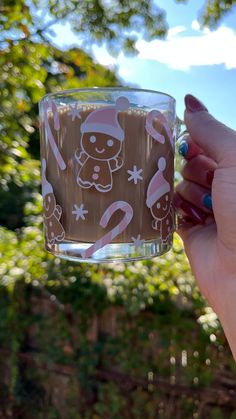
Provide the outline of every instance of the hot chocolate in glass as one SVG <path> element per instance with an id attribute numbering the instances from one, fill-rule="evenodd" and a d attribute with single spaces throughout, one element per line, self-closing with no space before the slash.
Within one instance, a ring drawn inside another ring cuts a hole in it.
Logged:
<path id="1" fill-rule="evenodd" d="M 175 220 L 172 204 L 174 171 L 174 141 L 176 132 L 175 101 L 171 96 L 159 92 L 119 88 L 96 88 L 73 90 L 45 96 L 40 103 L 40 118 L 42 177 L 42 192 L 44 204 L 44 220 L 46 249 L 58 256 L 72 260 L 98 262 L 144 259 L 160 255 L 171 249 Z"/>

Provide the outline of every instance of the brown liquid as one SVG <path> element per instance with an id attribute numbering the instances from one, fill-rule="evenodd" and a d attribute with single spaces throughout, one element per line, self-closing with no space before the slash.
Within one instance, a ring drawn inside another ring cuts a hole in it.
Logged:
<path id="1" fill-rule="evenodd" d="M 76 118 L 73 122 L 68 108 L 59 109 L 60 129 L 57 133 L 54 128 L 52 116 L 48 115 L 50 127 L 59 149 L 67 166 L 64 171 L 60 170 L 49 143 L 46 146 L 44 127 L 43 123 L 41 130 L 41 156 L 46 159 L 47 165 L 46 176 L 53 189 L 57 204 L 61 206 L 62 212 L 60 221 L 65 231 L 65 241 L 94 242 L 117 225 L 124 218 L 124 213 L 120 210 L 113 214 L 106 228 L 102 228 L 99 224 L 102 216 L 107 208 L 115 201 L 125 201 L 133 207 L 133 218 L 125 230 L 113 240 L 113 243 L 130 242 L 132 237 L 137 238 L 138 234 L 144 240 L 158 239 L 160 233 L 152 227 L 153 216 L 146 203 L 148 184 L 157 170 L 157 162 L 160 157 L 166 157 L 166 167 L 162 174 L 171 187 L 169 196 L 172 201 L 174 166 L 174 158 L 172 149 L 163 127 L 155 121 L 154 128 L 167 138 L 165 143 L 161 144 L 156 141 L 146 132 L 145 125 L 147 113 L 140 110 L 129 110 L 118 114 L 119 123 L 124 131 L 125 136 L 119 156 L 123 161 L 122 167 L 112 173 L 113 185 L 112 190 L 108 192 L 98 192 L 94 186 L 86 189 L 79 186 L 77 180 L 80 167 L 75 157 L 75 150 L 79 154 L 81 150 L 81 136 L 80 129 L 81 123 L 85 121 L 87 115 L 96 108 L 88 107 L 80 113 L 82 119 Z M 138 180 L 136 185 L 132 180 L 128 182 L 128 170 L 133 170 L 134 165 L 139 169 L 143 169 L 142 174 L 143 180 Z M 80 219 L 76 221 L 76 217 L 72 213 L 75 204 L 79 206 L 83 203 L 88 213 L 84 214 L 85 220 Z"/>

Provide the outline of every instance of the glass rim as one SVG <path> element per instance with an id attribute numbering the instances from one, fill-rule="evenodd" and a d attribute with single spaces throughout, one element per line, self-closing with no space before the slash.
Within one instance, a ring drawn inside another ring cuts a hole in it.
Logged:
<path id="1" fill-rule="evenodd" d="M 164 96 L 174 101 L 175 104 L 176 100 L 173 96 L 170 95 L 170 94 L 159 91 L 147 89 L 135 88 L 125 87 L 121 86 L 107 87 L 103 87 L 96 86 L 92 87 L 78 88 L 63 90 L 53 93 L 49 93 L 43 96 L 39 103 L 40 104 L 49 98 L 52 98 L 57 97 L 61 95 L 77 93 L 82 92 L 91 92 L 95 90 L 108 91 L 113 91 L 130 92 L 158 94 L 159 95 Z"/>

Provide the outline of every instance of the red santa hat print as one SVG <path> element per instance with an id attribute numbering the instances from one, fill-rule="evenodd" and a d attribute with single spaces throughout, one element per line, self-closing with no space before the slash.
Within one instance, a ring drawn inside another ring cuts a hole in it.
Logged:
<path id="1" fill-rule="evenodd" d="M 163 171 L 165 170 L 166 166 L 166 160 L 164 157 L 160 157 L 158 161 L 158 170 L 154 175 L 151 180 L 148 186 L 146 204 L 148 208 L 150 208 L 164 195 L 169 192 L 170 192 L 170 185 L 166 180 L 163 175 Z"/>
<path id="2" fill-rule="evenodd" d="M 129 102 L 126 97 L 120 96 L 116 101 L 115 106 L 107 106 L 96 110 L 92 112 L 88 115 L 86 119 L 81 125 L 80 129 L 82 134 L 87 133 L 93 132 L 105 134 L 117 139 L 120 141 L 124 141 L 124 131 L 120 125 L 118 119 L 118 112 L 127 110 L 129 107 Z"/>

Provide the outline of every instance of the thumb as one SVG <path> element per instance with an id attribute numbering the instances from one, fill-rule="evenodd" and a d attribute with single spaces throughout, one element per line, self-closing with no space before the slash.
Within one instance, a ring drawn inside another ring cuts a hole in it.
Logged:
<path id="1" fill-rule="evenodd" d="M 208 112 L 206 107 L 197 99 L 191 95 L 185 95 L 185 103 L 186 107 L 184 119 L 185 119 L 185 123 L 192 139 L 207 155 L 213 159 L 222 167 L 235 166 L 236 158 L 236 132 L 217 120 Z"/>

